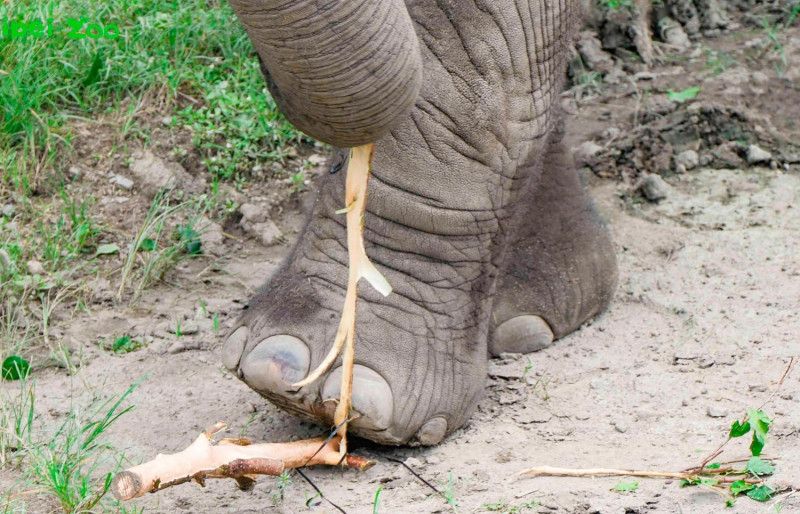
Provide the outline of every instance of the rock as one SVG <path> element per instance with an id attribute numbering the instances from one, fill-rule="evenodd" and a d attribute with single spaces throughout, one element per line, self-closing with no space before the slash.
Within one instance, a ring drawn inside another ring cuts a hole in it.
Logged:
<path id="1" fill-rule="evenodd" d="M 68 174 L 74 179 L 78 179 L 82 174 L 82 170 L 79 168 L 75 166 L 71 166 L 68 170 Z"/>
<path id="2" fill-rule="evenodd" d="M 181 325 L 181 335 L 193 335 L 199 333 L 199 327 L 197 323 L 193 321 L 188 321 Z"/>
<path id="3" fill-rule="evenodd" d="M 698 166 L 699 162 L 699 156 L 697 152 L 691 149 L 681 152 L 675 156 L 675 162 L 676 166 L 682 166 L 686 170 L 690 170 Z"/>
<path id="4" fill-rule="evenodd" d="M 412 468 L 413 469 L 421 469 L 423 465 L 421 461 L 418 459 L 414 457 L 409 457 L 404 461 L 405 465 Z"/>
<path id="5" fill-rule="evenodd" d="M 618 421 L 614 423 L 614 427 L 616 431 L 620 433 L 624 433 L 627 432 L 628 428 L 627 424 L 624 423 L 624 422 Z"/>
<path id="6" fill-rule="evenodd" d="M 747 387 L 749 391 L 758 392 L 765 392 L 767 387 L 763 384 L 751 384 Z"/>
<path id="7" fill-rule="evenodd" d="M 178 187 L 190 193 L 201 193 L 205 188 L 205 181 L 201 178 L 191 176 L 179 163 L 165 161 L 148 150 L 135 155 L 129 167 L 143 193 L 151 197 L 163 189 Z"/>
<path id="8" fill-rule="evenodd" d="M 239 211 L 243 217 L 243 221 L 255 224 L 265 222 L 267 217 L 266 214 L 265 209 L 251 203 L 246 203 L 239 206 Z"/>
<path id="9" fill-rule="evenodd" d="M 747 156 L 746 156 L 748 164 L 755 164 L 765 162 L 769 162 L 772 158 L 772 154 L 765 150 L 754 144 L 750 144 L 747 150 Z"/>
<path id="10" fill-rule="evenodd" d="M 515 415 L 513 419 L 519 424 L 546 423 L 552 419 L 552 414 L 548 412 L 537 409 L 526 409 Z"/>
<path id="11" fill-rule="evenodd" d="M 279 228 L 270 220 L 263 223 L 258 223 L 252 226 L 251 230 L 264 246 L 271 246 L 280 242 L 281 240 L 282 234 Z"/>
<path id="12" fill-rule="evenodd" d="M 39 261 L 31 260 L 26 263 L 26 268 L 29 275 L 45 275 L 45 270 L 42 265 Z"/>
<path id="13" fill-rule="evenodd" d="M 132 190 L 134 183 L 131 179 L 121 175 L 113 175 L 110 182 L 117 185 L 123 189 L 128 190 Z"/>
<path id="14" fill-rule="evenodd" d="M 14 205 L 12 204 L 5 204 L 0 211 L 4 217 L 10 218 L 14 217 L 16 213 L 16 209 Z"/>
<path id="15" fill-rule="evenodd" d="M 614 61 L 612 57 L 603 50 L 601 42 L 597 37 L 595 31 L 583 31 L 580 36 L 577 47 L 584 64 L 590 69 L 598 72 L 604 74 L 610 71 L 614 66 Z"/>
<path id="16" fill-rule="evenodd" d="M 574 159 L 579 162 L 588 164 L 592 162 L 593 158 L 603 150 L 603 147 L 592 141 L 585 141 L 576 147 L 573 151 Z"/>
<path id="17" fill-rule="evenodd" d="M 669 17 L 663 17 L 658 22 L 658 26 L 659 34 L 664 41 L 669 45 L 673 47 L 680 52 L 685 50 L 691 47 L 691 41 L 686 33 L 680 23 Z"/>
<path id="18" fill-rule="evenodd" d="M 712 151 L 714 158 L 719 161 L 719 165 L 725 168 L 732 169 L 740 168 L 744 165 L 744 161 L 735 150 L 737 146 L 736 143 L 727 142 L 719 145 Z"/>
<path id="19" fill-rule="evenodd" d="M 647 174 L 642 179 L 637 189 L 641 191 L 644 197 L 651 202 L 658 202 L 666 198 L 669 192 L 669 186 L 658 174 Z"/>
<path id="20" fill-rule="evenodd" d="M 728 416 L 728 411 L 720 407 L 712 406 L 707 409 L 707 416 L 714 418 L 720 418 Z"/>

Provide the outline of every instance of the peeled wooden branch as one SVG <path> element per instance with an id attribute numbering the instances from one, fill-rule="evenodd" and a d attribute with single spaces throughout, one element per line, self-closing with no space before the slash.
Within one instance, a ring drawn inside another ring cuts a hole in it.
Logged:
<path id="1" fill-rule="evenodd" d="M 227 427 L 221 422 L 210 427 L 182 452 L 169 455 L 159 455 L 153 460 L 128 469 L 117 474 L 112 482 L 111 490 L 115 498 L 122 501 L 131 499 L 192 480 L 204 485 L 207 478 L 231 478 L 236 480 L 240 488 L 249 489 L 254 485 L 257 475 L 279 476 L 286 469 L 317 465 L 342 465 L 363 470 L 373 466 L 374 462 L 350 455 L 341 456 L 339 450 L 341 440 L 338 436 L 328 441 L 322 438 L 283 443 L 252 444 L 246 439 L 223 439 L 218 442 L 212 440 L 213 435 Z"/>

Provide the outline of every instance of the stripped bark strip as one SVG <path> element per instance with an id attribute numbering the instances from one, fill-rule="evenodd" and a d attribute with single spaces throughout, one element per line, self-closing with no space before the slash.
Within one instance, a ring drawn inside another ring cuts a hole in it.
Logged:
<path id="1" fill-rule="evenodd" d="M 319 379 L 333 364 L 341 352 L 342 356 L 342 377 L 339 402 L 334 415 L 334 424 L 342 426 L 339 432 L 341 436 L 340 454 L 344 456 L 347 452 L 347 420 L 350 416 L 355 348 L 356 309 L 359 279 L 364 278 L 377 290 L 385 296 L 391 293 L 391 286 L 367 257 L 364 243 L 363 230 L 367 196 L 367 189 L 374 147 L 372 143 L 352 149 L 347 172 L 345 206 L 340 212 L 347 215 L 347 233 L 349 268 L 348 285 L 341 320 L 331 349 L 319 366 L 304 379 L 291 386 L 295 388 L 303 387 Z"/>

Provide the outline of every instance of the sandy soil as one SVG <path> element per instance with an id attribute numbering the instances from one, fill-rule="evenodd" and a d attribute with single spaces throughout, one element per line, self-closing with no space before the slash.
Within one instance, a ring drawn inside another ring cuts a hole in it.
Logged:
<path id="1" fill-rule="evenodd" d="M 468 425 L 435 448 L 382 448 L 360 441 L 352 450 L 379 463 L 364 473 L 317 468 L 306 473 L 328 498 L 349 513 L 373 512 L 374 493 L 382 486 L 380 512 L 448 512 L 451 508 L 391 457 L 405 461 L 431 483 L 441 486 L 451 478 L 459 512 L 485 512 L 484 504 L 505 501 L 510 507 L 534 500 L 541 503 L 532 512 L 617 513 L 713 513 L 726 511 L 722 497 L 697 487 L 679 488 L 677 482 L 641 478 L 636 492 L 609 491 L 625 478 L 520 478 L 516 473 L 530 466 L 611 467 L 676 471 L 695 465 L 724 439 L 732 421 L 768 399 L 792 356 L 800 353 L 800 214 L 796 202 L 800 193 L 800 167 L 792 163 L 772 169 L 766 166 L 719 168 L 702 166 L 682 174 L 666 173 L 667 197 L 658 203 L 647 202 L 636 190 L 636 176 L 600 179 L 584 168 L 589 187 L 612 231 L 619 261 L 620 282 L 612 307 L 601 317 L 538 354 L 492 361 L 486 396 Z M 111 429 L 111 440 L 134 463 L 184 448 L 203 428 L 221 419 L 256 440 L 282 441 L 320 434 L 320 428 L 300 421 L 269 404 L 223 369 L 219 355 L 221 337 L 213 335 L 209 318 L 198 319 L 199 334 L 176 340 L 165 328 L 177 316 L 195 317 L 201 299 L 230 327 L 248 297 L 276 268 L 289 246 L 264 247 L 247 238 L 228 242 L 229 253 L 213 263 L 203 259 L 181 265 L 166 283 L 153 288 L 135 309 L 96 305 L 90 314 L 62 324 L 58 328 L 83 344 L 85 364 L 75 377 L 53 368 L 38 374 L 39 405 L 55 422 L 69 409 L 70 390 L 107 394 L 123 391 L 138 378 L 147 377 L 129 399 L 136 408 Z M 191 483 L 133 501 L 147 512 L 303 512 L 315 491 L 295 474 L 279 506 L 275 479 L 262 479 L 252 492 L 239 492 L 232 481 L 211 481 L 205 489 Z M 760 70 L 741 64 L 736 73 L 762 72 L 769 78 L 756 95 L 748 78 L 739 83 L 740 93 L 728 91 L 732 71 L 709 77 L 696 101 L 722 102 L 740 109 L 755 109 L 789 138 L 794 131 L 786 119 L 797 119 L 799 92 L 771 69 Z M 648 106 L 624 84 L 586 101 L 574 102 L 565 94 L 572 144 L 595 139 L 603 146 L 603 132 L 613 126 L 634 134 L 633 112 L 646 112 Z M 773 487 L 793 481 L 800 475 L 800 373 L 794 373 L 764 408 L 775 419 L 765 454 L 779 459 Z M 687 77 L 702 71 L 705 61 L 701 58 L 656 69 L 654 77 L 636 83 L 637 90 L 651 89 L 653 106 L 665 90 L 686 87 Z M 97 350 L 98 340 L 123 332 L 153 336 L 151 345 L 121 357 Z M 759 504 L 744 498 L 731 512 L 769 512 L 770 504 Z M 300 214 L 288 211 L 275 220 L 288 233 L 300 223 Z M 742 35 L 709 42 L 717 48 L 739 49 Z M 727 455 L 730 459 L 747 456 L 747 443 L 734 440 Z M 316 512 L 334 512 L 335 508 L 316 497 L 308 508 Z M 784 500 L 784 512 L 800 511 L 800 496 Z"/>

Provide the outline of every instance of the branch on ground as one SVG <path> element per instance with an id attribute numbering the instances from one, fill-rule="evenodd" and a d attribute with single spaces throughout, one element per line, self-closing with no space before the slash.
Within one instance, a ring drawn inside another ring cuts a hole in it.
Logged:
<path id="1" fill-rule="evenodd" d="M 156 492 L 171 486 L 194 481 L 204 486 L 207 478 L 230 478 L 235 480 L 242 490 L 252 489 L 258 475 L 279 476 L 287 469 L 318 465 L 341 465 L 362 470 L 368 469 L 374 462 L 350 455 L 340 456 L 340 436 L 327 439 L 321 438 L 282 443 L 251 444 L 249 440 L 243 438 L 214 441 L 212 437 L 227 427 L 221 422 L 208 428 L 186 449 L 178 453 L 167 455 L 158 455 L 155 459 L 118 473 L 112 482 L 111 489 L 115 498 L 121 501 L 129 500 L 151 492 Z"/>

